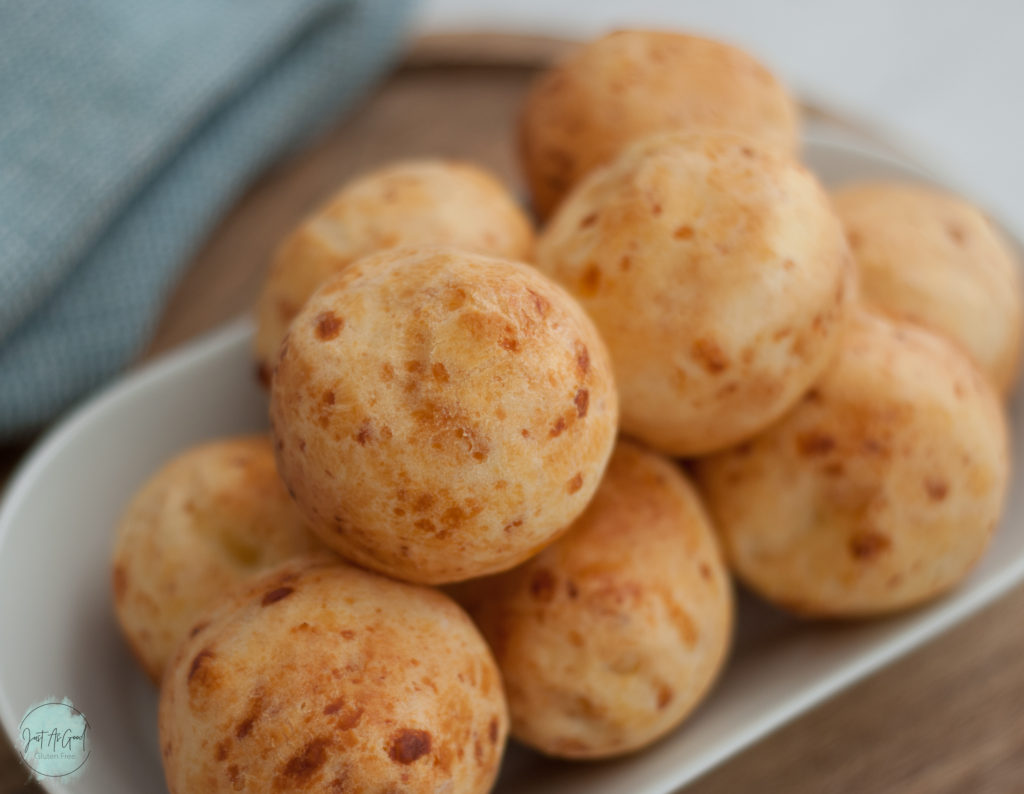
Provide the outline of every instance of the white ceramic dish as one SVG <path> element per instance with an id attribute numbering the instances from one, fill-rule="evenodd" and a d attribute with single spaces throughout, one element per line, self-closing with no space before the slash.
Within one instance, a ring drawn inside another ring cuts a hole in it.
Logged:
<path id="1" fill-rule="evenodd" d="M 77 794 L 134 794 L 164 790 L 155 725 L 156 695 L 133 662 L 119 636 L 110 605 L 108 562 L 112 528 L 125 502 L 145 478 L 176 452 L 201 440 L 265 428 L 265 396 L 254 383 L 249 355 L 250 326 L 242 321 L 134 373 L 82 406 L 44 439 L 13 480 L 0 513 L 0 722 L 17 746 L 17 727 L 28 706 L 52 696 L 68 696 L 90 720 L 91 755 L 79 779 L 69 783 L 47 781 L 47 790 Z M 663 794 L 674 790 L 804 710 L 966 617 L 1024 578 L 1024 488 L 1013 489 L 1003 525 L 986 557 L 966 584 L 949 597 L 920 610 L 880 622 L 840 626 L 797 623 L 747 598 L 742 599 L 736 648 L 728 668 L 712 696 L 680 730 L 647 751 L 625 760 L 586 765 L 550 762 L 513 746 L 507 758 L 498 792 Z M 865 149 L 819 138 L 808 141 L 806 159 L 828 184 L 861 177 L 925 178 L 918 169 Z M 1024 424 L 1014 424 L 1014 449 L 1022 450 Z"/>

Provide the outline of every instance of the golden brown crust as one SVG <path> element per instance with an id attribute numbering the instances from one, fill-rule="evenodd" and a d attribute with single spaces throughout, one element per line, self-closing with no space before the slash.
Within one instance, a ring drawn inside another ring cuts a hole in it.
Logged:
<path id="1" fill-rule="evenodd" d="M 793 411 L 763 434 L 736 448 L 697 462 L 698 480 L 735 572 L 763 597 L 799 614 L 832 617 L 870 616 L 908 607 L 934 597 L 958 584 L 981 555 L 999 519 L 1008 480 L 1008 442 L 1004 414 L 991 384 L 951 343 L 923 329 L 864 313 L 858 315 L 847 332 L 839 359 Z"/>
<path id="2" fill-rule="evenodd" d="M 835 192 L 834 201 L 859 269 L 863 300 L 891 317 L 920 324 L 958 343 L 991 378 L 1001 393 L 1008 394 L 1017 378 L 1024 334 L 1024 307 L 1019 263 L 1010 246 L 987 217 L 964 200 L 933 188 L 905 183 L 868 182 L 851 185 Z"/>
<path id="3" fill-rule="evenodd" d="M 723 665 L 732 627 L 732 591 L 711 526 L 690 483 L 674 464 L 627 441 L 619 443 L 592 503 L 564 537 L 525 564 L 509 572 L 458 586 L 454 591 L 471 612 L 493 648 L 506 684 L 514 736 L 544 753 L 571 758 L 596 758 L 622 754 L 649 744 L 681 722 L 701 700 Z"/>
<path id="4" fill-rule="evenodd" d="M 255 349 L 257 364 L 266 371 L 271 370 L 288 325 L 312 293 L 325 280 L 366 254 L 402 245 L 448 245 L 488 255 L 525 261 L 533 257 L 534 235 L 531 223 L 505 187 L 492 174 L 473 164 L 449 160 L 425 159 L 396 162 L 354 179 L 300 225 L 278 248 L 258 304 Z"/>
<path id="5" fill-rule="evenodd" d="M 454 794 L 482 794 L 490 789 L 499 768 L 507 732 L 507 714 L 499 674 L 485 642 L 459 607 L 437 591 L 395 582 L 341 563 L 299 563 L 284 565 L 222 604 L 206 625 L 181 647 L 168 669 L 160 704 L 160 739 L 170 794 L 235 792 L 364 791 L 450 792 Z"/>
<path id="6" fill-rule="evenodd" d="M 538 214 L 546 218 L 575 184 L 596 167 L 611 161 L 629 144 L 651 133 L 698 128 L 730 129 L 748 135 L 767 147 L 792 155 L 799 146 L 798 112 L 794 102 L 774 76 L 747 53 L 725 44 L 685 34 L 634 30 L 614 32 L 580 47 L 568 59 L 538 77 L 524 103 L 519 124 L 520 156 Z"/>
<path id="7" fill-rule="evenodd" d="M 211 604 L 252 577 L 292 557 L 325 549 L 309 530 L 277 474 L 271 445 L 266 435 L 227 439 L 194 447 L 165 465 L 136 494 L 119 523 L 112 563 L 112 586 L 115 609 L 124 635 L 150 678 L 158 684 L 170 655 Z"/>
<path id="8" fill-rule="evenodd" d="M 611 164 L 588 175 L 561 207 L 539 240 L 537 266 L 576 296 L 598 326 L 611 351 L 622 403 L 622 430 L 671 455 L 700 454 L 729 445 L 764 428 L 792 405 L 833 356 L 852 293 L 850 256 L 840 226 L 826 196 L 812 175 L 792 160 L 762 151 L 748 139 L 729 133 L 670 133 L 641 140 Z"/>
<path id="9" fill-rule="evenodd" d="M 295 319 L 274 377 L 271 408 L 280 470 L 313 527 L 328 544 L 355 562 L 406 580 L 433 583 L 463 579 L 511 567 L 546 545 L 578 515 L 594 493 L 615 439 L 617 400 L 607 353 L 591 322 L 565 292 L 528 266 L 447 249 L 406 249 L 365 257 L 323 286 Z"/>

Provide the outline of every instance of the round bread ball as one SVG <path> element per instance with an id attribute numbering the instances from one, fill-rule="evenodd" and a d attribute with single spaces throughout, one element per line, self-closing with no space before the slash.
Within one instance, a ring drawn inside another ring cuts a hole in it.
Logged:
<path id="1" fill-rule="evenodd" d="M 463 584 L 454 591 L 470 611 L 494 651 L 506 688 L 514 737 L 546 754 L 575 759 L 608 757 L 643 748 L 679 724 L 703 698 L 724 663 L 731 636 L 733 609 L 731 587 L 712 528 L 690 482 L 674 464 L 629 442 L 619 442 L 595 498 L 565 536 L 525 564 L 507 573 Z"/>
<path id="2" fill-rule="evenodd" d="M 1000 402 L 991 384 L 952 343 L 924 329 L 864 313 L 851 322 L 839 357 L 822 379 L 784 419 L 751 441 L 697 463 L 698 479 L 734 570 L 750 587 L 770 601 L 800 615 L 844 618 L 876 615 L 916 605 L 948 590 L 962 580 L 983 552 L 1000 517 L 1008 476 L 1008 439 Z"/>
<path id="3" fill-rule="evenodd" d="M 289 323 L 320 284 L 362 256 L 399 245 L 444 245 L 515 260 L 529 260 L 533 254 L 534 234 L 530 221 L 504 186 L 489 172 L 472 164 L 448 160 L 426 159 L 395 162 L 352 180 L 285 239 L 273 260 L 257 309 L 256 356 L 262 378 L 266 383 Z"/>
<path id="4" fill-rule="evenodd" d="M 582 46 L 563 62 L 539 76 L 525 99 L 520 121 L 520 155 L 538 214 L 546 218 L 576 183 L 591 170 L 614 159 L 626 145 L 653 133 L 702 127 L 736 130 L 758 141 L 762 146 L 793 155 L 799 148 L 798 106 L 772 74 L 749 54 L 726 44 L 680 33 L 629 30 L 612 33 Z"/>
<path id="5" fill-rule="evenodd" d="M 991 378 L 1000 392 L 1008 393 L 1018 372 L 1024 326 L 1024 312 L 1019 264 L 1008 243 L 981 212 L 959 197 L 921 185 L 893 183 L 862 183 L 846 187 L 834 194 L 834 204 L 845 228 L 859 270 L 862 298 L 872 307 L 892 317 L 920 324 L 958 343 Z"/>
<path id="6" fill-rule="evenodd" d="M 622 405 L 621 429 L 669 455 L 694 455 L 725 447 L 761 430 L 785 412 L 816 379 L 835 352 L 852 289 L 850 256 L 839 223 L 815 178 L 795 161 L 765 152 L 746 139 L 729 133 L 671 133 L 646 139 L 627 149 L 615 162 L 590 174 L 564 203 L 539 240 L 537 266 L 576 296 L 596 323 L 611 352 Z"/>
<path id="7" fill-rule="evenodd" d="M 507 712 L 498 671 L 486 644 L 468 617 L 448 596 L 426 588 L 399 583 L 341 563 L 287 563 L 228 601 L 182 646 L 169 667 L 160 698 L 159 728 L 166 779 L 170 794 L 196 794 L 329 791 L 475 794 L 489 791 L 499 768 L 507 733 Z"/>
<path id="8" fill-rule="evenodd" d="M 618 402 L 607 352 L 592 323 L 571 297 L 531 267 L 451 249 L 394 249 L 364 258 L 321 287 L 292 323 L 273 381 L 271 408 L 279 470 L 311 525 L 329 546 L 361 565 L 410 581 L 440 584 L 512 568 L 554 539 L 583 509 L 596 489 L 615 440 Z"/>
<path id="9" fill-rule="evenodd" d="M 141 488 L 129 504 L 117 528 L 112 567 L 113 602 L 124 636 L 150 678 L 158 683 L 169 658 L 202 613 L 225 594 L 252 577 L 292 557 L 326 549 L 306 527 L 304 519 L 277 474 L 272 447 L 267 436 L 224 439 L 192 448 L 168 463 Z"/>

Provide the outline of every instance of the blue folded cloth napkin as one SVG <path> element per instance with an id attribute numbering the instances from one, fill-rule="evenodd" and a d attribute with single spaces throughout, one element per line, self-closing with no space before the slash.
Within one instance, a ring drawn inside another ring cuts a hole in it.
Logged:
<path id="1" fill-rule="evenodd" d="M 396 55 L 414 0 L 13 0 L 5 5 L 0 30 L 0 442 L 29 434 L 132 361 L 147 341 L 170 289 L 200 241 L 245 186 L 273 160 L 333 120 L 371 85 Z"/>

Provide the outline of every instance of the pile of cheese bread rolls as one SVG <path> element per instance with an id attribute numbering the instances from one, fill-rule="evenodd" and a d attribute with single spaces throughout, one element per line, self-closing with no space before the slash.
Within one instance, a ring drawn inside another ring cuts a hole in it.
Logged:
<path id="1" fill-rule="evenodd" d="M 1016 376 L 1022 333 L 1021 289 L 1014 254 L 987 217 L 963 200 L 920 184 L 856 184 L 829 196 L 799 159 L 798 107 L 775 77 L 748 54 L 721 43 L 674 32 L 620 31 L 586 44 L 537 79 L 521 107 L 520 154 L 539 228 L 503 185 L 475 164 L 437 160 L 402 161 L 356 177 L 291 233 L 276 252 L 257 310 L 256 364 L 270 394 L 270 435 L 212 441 L 169 462 L 134 496 L 117 531 L 111 580 L 126 641 L 161 691 L 158 729 L 171 794 L 234 792 L 486 792 L 495 782 L 508 734 L 547 755 L 594 760 L 636 751 L 680 725 L 709 691 L 727 659 L 734 618 L 732 577 L 783 610 L 815 618 L 862 619 L 918 605 L 957 586 L 982 554 L 999 520 L 1008 479 L 1008 438 L 1003 402 Z"/>

